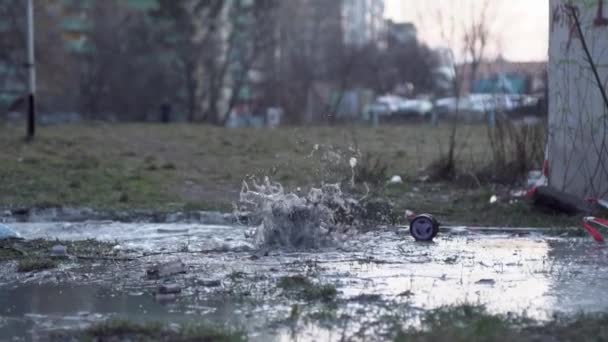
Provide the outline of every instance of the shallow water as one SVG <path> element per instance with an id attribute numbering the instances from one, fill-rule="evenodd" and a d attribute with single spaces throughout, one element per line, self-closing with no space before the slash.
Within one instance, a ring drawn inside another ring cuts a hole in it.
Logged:
<path id="1" fill-rule="evenodd" d="M 331 310 L 337 318 L 328 326 L 317 320 L 298 320 L 297 335 L 299 339 L 339 340 L 343 335 L 352 336 L 362 331 L 373 336 L 379 317 L 392 314 L 407 320 L 425 309 L 461 303 L 485 304 L 492 312 L 524 314 L 533 318 L 546 319 L 556 312 L 603 311 L 608 309 L 608 298 L 600 295 L 608 278 L 608 249 L 585 238 L 563 238 L 544 236 L 537 233 L 441 233 L 434 243 L 415 243 L 406 231 L 382 230 L 353 237 L 333 247 L 309 252 L 276 250 L 259 253 L 245 236 L 249 228 L 238 226 L 179 224 L 127 224 L 111 222 L 85 222 L 81 223 L 24 223 L 10 225 L 26 238 L 94 239 L 117 241 L 123 254 L 137 258 L 131 261 L 101 261 L 67 264 L 56 270 L 30 274 L 17 274 L 13 265 L 0 265 L 0 336 L 16 336 L 29 340 L 36 340 L 52 329 L 80 327 L 110 317 L 125 317 L 136 320 L 166 321 L 178 323 L 207 321 L 245 328 L 253 340 L 292 340 L 293 323 L 286 324 L 293 304 L 301 305 L 305 313 L 323 312 L 329 310 L 321 304 L 309 304 L 282 297 L 276 286 L 277 278 L 286 275 L 305 274 L 315 281 L 334 284 L 339 292 L 337 303 Z M 145 279 L 145 269 L 155 262 L 177 259 L 182 260 L 188 267 L 188 273 L 171 277 L 170 281 L 179 284 L 184 290 L 175 299 L 167 300 L 154 296 L 159 281 Z M 168 254 L 141 257 L 146 253 L 161 251 Z"/>

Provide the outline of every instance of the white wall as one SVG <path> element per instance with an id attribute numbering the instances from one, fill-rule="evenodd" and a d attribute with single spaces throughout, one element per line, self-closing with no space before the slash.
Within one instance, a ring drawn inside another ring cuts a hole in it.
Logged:
<path id="1" fill-rule="evenodd" d="M 605 105 L 571 17 L 568 13 L 567 3 L 571 3 L 577 8 L 583 29 L 583 34 L 600 74 L 601 82 L 608 88 L 608 1 L 603 5 L 604 0 L 550 0 L 549 86 L 549 171 L 550 185 L 581 197 L 593 197 L 608 198 L 608 110 Z"/>

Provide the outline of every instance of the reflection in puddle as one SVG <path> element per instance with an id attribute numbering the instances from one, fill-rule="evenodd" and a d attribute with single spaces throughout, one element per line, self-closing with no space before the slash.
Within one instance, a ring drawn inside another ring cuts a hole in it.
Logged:
<path id="1" fill-rule="evenodd" d="M 223 250 L 212 254 L 188 253 L 179 256 L 188 266 L 188 273 L 172 279 L 184 288 L 177 300 L 164 304 L 155 301 L 154 292 L 158 283 L 144 280 L 142 270 L 151 262 L 163 260 L 163 256 L 146 257 L 131 262 L 100 264 L 93 268 L 75 266 L 64 271 L 59 281 L 50 277 L 24 283 L 20 277 L 5 279 L 0 291 L 0 336 L 28 336 L 34 339 L 40 331 L 51 328 L 78 327 L 110 317 L 127 317 L 132 320 L 177 322 L 212 322 L 246 328 L 253 340 L 292 341 L 289 324 L 276 324 L 288 318 L 294 302 L 278 295 L 275 284 L 278 277 L 289 274 L 308 274 L 316 281 L 335 284 L 339 292 L 338 305 L 333 309 L 337 317 L 347 316 L 351 319 L 342 325 L 340 319 L 330 328 L 302 316 L 298 321 L 299 340 L 338 340 L 355 332 L 383 315 L 418 312 L 422 309 L 465 303 L 486 305 L 491 312 L 525 314 L 533 318 L 544 319 L 556 312 L 600 311 L 608 309 L 608 298 L 598 297 L 608 279 L 608 250 L 586 239 L 549 238 L 538 235 L 520 236 L 505 234 L 442 235 L 432 244 L 415 243 L 410 238 L 387 231 L 365 234 L 344 243 L 340 247 L 311 252 L 291 252 L 271 251 L 269 255 L 252 258 L 249 241 L 244 238 L 245 227 L 101 223 L 53 224 L 14 224 L 15 228 L 26 237 L 56 237 L 61 239 L 94 238 L 115 241 L 139 253 L 151 250 L 177 251 L 187 242 L 190 250 Z M 315 305 L 300 303 L 304 309 L 315 310 Z M 86 282 L 79 276 L 87 272 Z"/>

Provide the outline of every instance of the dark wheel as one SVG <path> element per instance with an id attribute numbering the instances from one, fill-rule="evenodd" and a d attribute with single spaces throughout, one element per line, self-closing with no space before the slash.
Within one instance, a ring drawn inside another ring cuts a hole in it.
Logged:
<path id="1" fill-rule="evenodd" d="M 434 237 L 438 234 L 439 230 L 439 224 L 437 220 L 432 216 L 427 214 L 422 214 L 424 215 L 419 215 L 412 219 L 410 223 L 410 234 L 414 237 L 416 241 L 432 241 Z"/>

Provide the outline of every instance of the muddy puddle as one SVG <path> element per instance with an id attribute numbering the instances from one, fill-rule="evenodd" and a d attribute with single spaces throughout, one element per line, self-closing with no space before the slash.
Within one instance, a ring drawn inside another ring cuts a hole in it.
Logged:
<path id="1" fill-rule="evenodd" d="M 493 312 L 522 314 L 542 321 L 557 312 L 568 313 L 603 311 L 608 309 L 608 299 L 600 295 L 608 279 L 608 249 L 585 238 L 563 238 L 546 236 L 534 231 L 517 233 L 485 232 L 441 233 L 434 243 L 417 243 L 403 230 L 386 229 L 352 237 L 336 246 L 308 252 L 281 250 L 257 250 L 246 236 L 250 228 L 238 226 L 183 224 L 129 224 L 110 222 L 83 222 L 79 223 L 16 223 L 11 226 L 26 238 L 94 239 L 118 242 L 117 251 L 126 259 L 64 263 L 59 269 L 34 273 L 17 273 L 11 263 L 0 266 L 0 335 L 26 340 L 38 340 L 54 329 L 79 328 L 110 318 L 126 318 L 136 321 L 159 321 L 175 323 L 210 322 L 246 330 L 251 340 L 339 340 L 344 337 L 379 336 L 391 321 L 415 322 L 417 315 L 427 309 L 456 304 L 484 304 Z M 330 301 L 308 300 L 287 295 L 277 284 L 281 277 L 303 275 L 313 283 L 336 286 L 337 296 Z M 146 271 L 152 264 L 178 260 L 184 263 L 186 272 L 158 279 L 148 279 Z M 159 285 L 169 283 L 179 286 L 181 292 L 175 295 L 157 295 Z"/>

